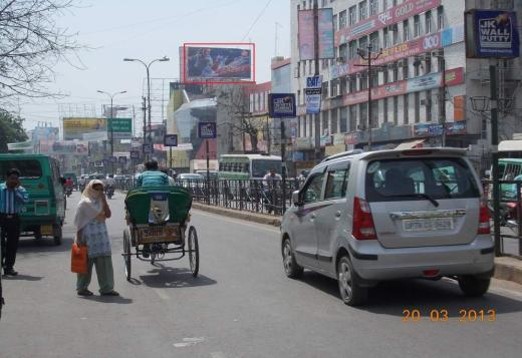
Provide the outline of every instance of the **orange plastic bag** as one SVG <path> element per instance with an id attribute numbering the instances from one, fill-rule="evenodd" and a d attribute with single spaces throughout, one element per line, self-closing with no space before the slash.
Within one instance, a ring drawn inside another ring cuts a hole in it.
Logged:
<path id="1" fill-rule="evenodd" d="M 77 273 L 83 274 L 87 273 L 87 259 L 88 261 L 87 252 L 87 246 L 80 246 L 75 243 L 72 245 L 71 256 L 71 271 Z"/>

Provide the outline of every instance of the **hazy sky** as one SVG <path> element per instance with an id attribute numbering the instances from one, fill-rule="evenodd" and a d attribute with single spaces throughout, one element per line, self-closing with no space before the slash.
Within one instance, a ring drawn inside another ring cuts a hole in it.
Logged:
<path id="1" fill-rule="evenodd" d="M 289 0 L 108 0 L 80 0 L 79 6 L 58 19 L 59 25 L 69 28 L 70 32 L 77 32 L 79 42 L 91 48 L 79 52 L 79 60 L 69 56 L 73 63 L 87 68 L 82 71 L 66 63 L 55 66 L 56 80 L 49 88 L 67 94 L 67 98 L 50 100 L 40 99 L 33 101 L 24 98 L 20 100 L 21 115 L 26 119 L 25 127 L 30 130 L 40 121 L 52 122 L 54 126 L 59 124 L 60 108 L 94 108 L 101 115 L 101 105 L 109 103 L 109 98 L 95 91 L 100 90 L 113 93 L 126 90 L 126 94 L 116 96 L 114 105 L 134 105 L 138 112 L 141 105 L 142 84 L 146 75 L 145 67 L 138 62 L 122 62 L 125 57 L 141 59 L 145 62 L 167 55 L 171 62 L 158 62 L 151 65 L 151 78 L 179 78 L 179 60 L 178 47 L 185 42 L 252 42 L 256 43 L 256 81 L 261 82 L 270 80 L 270 59 L 275 53 L 275 29 L 278 22 L 278 55 L 288 57 L 290 53 L 290 9 Z"/>

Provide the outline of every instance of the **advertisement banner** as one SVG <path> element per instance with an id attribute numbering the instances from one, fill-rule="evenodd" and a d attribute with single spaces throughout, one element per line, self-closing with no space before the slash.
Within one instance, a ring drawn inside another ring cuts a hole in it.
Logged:
<path id="1" fill-rule="evenodd" d="M 173 147 L 177 146 L 178 144 L 178 135 L 176 134 L 166 134 L 164 137 L 164 146 Z"/>
<path id="2" fill-rule="evenodd" d="M 84 139 L 84 134 L 97 133 L 107 133 L 107 124 L 105 118 L 85 118 L 71 117 L 67 117 L 63 119 L 63 139 L 65 140 Z"/>
<path id="3" fill-rule="evenodd" d="M 422 76 L 412 78 L 407 80 L 407 92 L 415 92 L 422 91 L 434 88 L 440 87 L 441 83 L 442 77 L 439 72 L 438 73 L 430 74 Z"/>
<path id="4" fill-rule="evenodd" d="M 474 9 L 465 13 L 466 45 L 466 56 L 469 58 L 514 58 L 519 57 L 520 53 L 519 48 L 519 37 L 517 25 L 516 12 L 512 11 L 492 10 L 484 10 Z"/>
<path id="5" fill-rule="evenodd" d="M 298 13 L 298 39 L 300 60 L 310 60 L 314 59 L 315 40 L 314 39 L 314 17 L 313 10 L 300 10 Z M 318 22 L 319 44 L 319 59 L 334 58 L 334 42 L 333 19 L 333 8 L 323 8 L 318 10 Z"/>
<path id="6" fill-rule="evenodd" d="M 7 143 L 8 152 L 9 151 L 33 151 L 34 147 L 33 143 L 30 139 L 29 141 L 11 143 Z"/>
<path id="7" fill-rule="evenodd" d="M 295 94 L 291 93 L 270 93 L 269 96 L 269 116 L 273 118 L 296 117 L 296 107 Z"/>
<path id="8" fill-rule="evenodd" d="M 68 141 L 55 141 L 52 146 L 52 152 L 56 154 L 66 154 L 78 156 L 89 156 L 89 151 L 88 142 Z"/>
<path id="9" fill-rule="evenodd" d="M 335 33 L 335 46 L 348 42 L 384 28 L 393 24 L 398 23 L 415 15 L 437 7 L 441 4 L 441 0 L 406 0 L 404 2 L 376 15 L 371 16 L 368 18 L 358 22 L 352 26 L 341 29 Z"/>
<path id="10" fill-rule="evenodd" d="M 210 80 L 217 81 L 229 79 L 234 79 L 251 80 L 253 73 L 253 62 L 252 50 L 248 48 L 209 47 L 208 47 L 184 46 L 184 58 L 186 79 L 190 81 L 198 80 Z"/>
<path id="11" fill-rule="evenodd" d="M 304 89 L 306 109 L 306 114 L 316 114 L 320 113 L 321 103 L 321 96 L 322 88 L 321 90 L 322 82 L 322 75 L 317 75 L 315 76 L 310 76 L 306 78 L 306 88 Z"/>
<path id="12" fill-rule="evenodd" d="M 446 134 L 449 135 L 459 135 L 466 134 L 467 132 L 467 125 L 465 121 L 460 121 L 458 122 L 450 122 L 445 124 L 446 130 Z"/>

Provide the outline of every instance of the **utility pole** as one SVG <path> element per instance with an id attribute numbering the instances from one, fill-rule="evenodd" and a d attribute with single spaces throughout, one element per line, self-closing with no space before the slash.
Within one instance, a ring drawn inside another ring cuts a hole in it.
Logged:
<path id="1" fill-rule="evenodd" d="M 439 90 L 439 122 L 442 126 L 441 141 L 441 146 L 445 148 L 446 140 L 446 77 L 445 75 L 446 65 L 443 51 L 439 56 L 440 62 L 440 70 L 442 78 L 441 79 L 441 86 Z"/>
<path id="2" fill-rule="evenodd" d="M 314 75 L 319 77 L 319 48 L 318 15 L 318 0 L 314 0 L 313 10 L 314 38 Z M 314 116 L 314 132 L 315 162 L 318 163 L 321 159 L 320 134 L 320 113 L 316 113 Z"/>
<path id="3" fill-rule="evenodd" d="M 494 226 L 495 257 L 501 256 L 500 245 L 501 247 L 500 224 L 500 219 L 498 213 L 500 213 L 500 199 L 499 170 L 498 161 L 499 157 L 498 148 L 498 103 L 497 80 L 497 68 L 494 64 L 489 66 L 490 82 L 490 99 L 491 121 L 491 133 L 492 155 L 492 177 L 493 184 L 492 192 L 493 196 Z"/>
<path id="4" fill-rule="evenodd" d="M 372 118 L 372 61 L 376 60 L 382 53 L 382 49 L 377 53 L 372 51 L 373 48 L 371 43 L 369 43 L 366 52 L 362 49 L 358 48 L 357 53 L 362 59 L 367 61 L 367 64 L 357 64 L 354 66 L 363 66 L 368 68 L 368 107 L 367 111 L 368 117 L 367 122 L 368 128 L 368 150 L 372 151 L 372 126 L 373 128 Z"/>
<path id="5" fill-rule="evenodd" d="M 146 98 L 144 97 L 142 97 L 142 108 L 141 108 L 143 112 L 143 144 L 147 143 L 146 142 L 147 122 L 146 113 L 147 107 L 146 102 Z M 146 158 L 145 148 L 143 145 L 142 148 L 144 161 Z"/>

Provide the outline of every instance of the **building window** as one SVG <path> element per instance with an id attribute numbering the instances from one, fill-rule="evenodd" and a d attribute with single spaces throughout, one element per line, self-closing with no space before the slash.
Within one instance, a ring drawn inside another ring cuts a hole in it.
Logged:
<path id="1" fill-rule="evenodd" d="M 338 79 L 333 79 L 335 80 L 330 81 L 330 89 L 331 97 L 336 97 L 338 94 Z"/>
<path id="2" fill-rule="evenodd" d="M 328 97 L 328 82 L 323 82 L 322 85 L 322 98 L 324 99 Z"/>
<path id="3" fill-rule="evenodd" d="M 297 10 L 299 13 L 300 9 L 300 4 L 297 4 Z"/>
<path id="4" fill-rule="evenodd" d="M 339 47 L 339 56 L 338 56 L 340 61 L 344 63 L 347 60 L 348 56 L 348 46 L 345 42 L 345 44 L 341 44 Z"/>
<path id="5" fill-rule="evenodd" d="M 389 31 L 391 32 L 392 41 L 392 45 L 394 45 L 398 43 L 399 41 L 399 35 L 398 26 L 399 25 L 395 24 L 389 27 Z"/>
<path id="6" fill-rule="evenodd" d="M 402 62 L 402 76 L 403 80 L 407 79 L 409 78 L 408 67 L 408 61 L 407 59 L 403 59 Z"/>
<path id="7" fill-rule="evenodd" d="M 374 88 L 378 86 L 379 84 L 378 78 L 379 80 L 378 72 L 374 69 L 373 68 L 370 75 L 372 76 L 370 78 L 372 87 Z"/>
<path id="8" fill-rule="evenodd" d="M 399 77 L 398 76 L 399 70 L 398 63 L 394 63 L 392 72 L 393 76 L 392 78 L 393 78 L 392 82 L 397 82 Z"/>
<path id="9" fill-rule="evenodd" d="M 341 77 L 340 80 L 340 95 L 344 95 L 346 93 L 347 89 L 347 81 L 348 81 L 347 77 Z"/>
<path id="10" fill-rule="evenodd" d="M 299 90 L 297 90 L 297 99 L 298 105 L 301 105 L 302 101 L 301 103 L 301 91 Z"/>
<path id="11" fill-rule="evenodd" d="M 322 7 L 326 7 L 327 3 L 327 0 L 322 0 Z"/>
<path id="12" fill-rule="evenodd" d="M 359 129 L 364 130 L 365 130 L 369 127 L 367 125 L 368 119 L 368 115 L 367 108 L 368 110 L 367 102 L 359 104 L 359 115 L 360 113 L 359 120 Z"/>
<path id="13" fill-rule="evenodd" d="M 383 73 L 383 82 L 384 84 L 389 83 L 390 78 L 388 69 L 386 68 L 384 68 Z"/>
<path id="14" fill-rule="evenodd" d="M 415 56 L 417 57 L 414 57 L 413 66 L 414 77 L 416 77 L 420 75 L 420 67 L 422 66 L 422 62 L 420 57 L 419 56 Z"/>
<path id="15" fill-rule="evenodd" d="M 369 0 L 369 14 L 370 16 L 375 15 L 378 13 L 378 1 L 376 0 Z"/>
<path id="16" fill-rule="evenodd" d="M 383 123 L 387 123 L 388 121 L 388 100 L 389 99 L 385 98 L 382 100 L 383 104 Z"/>
<path id="17" fill-rule="evenodd" d="M 371 122 L 371 128 L 373 128 L 378 127 L 379 123 L 378 102 L 377 100 L 371 102 L 371 111 L 372 111 L 371 115 L 371 119 L 370 124 Z"/>
<path id="18" fill-rule="evenodd" d="M 359 73 L 359 88 L 360 90 L 364 90 L 367 89 L 368 82 L 367 77 L 367 71 L 365 71 Z"/>
<path id="19" fill-rule="evenodd" d="M 362 37 L 358 40 L 359 44 L 359 48 L 362 49 L 366 50 L 368 45 L 368 38 L 369 37 L 366 36 Z"/>
<path id="20" fill-rule="evenodd" d="M 350 26 L 355 24 L 357 21 L 357 15 L 356 6 L 354 5 L 348 9 L 349 15 L 348 19 L 348 23 Z"/>
<path id="21" fill-rule="evenodd" d="M 398 103 L 398 96 L 394 96 L 393 99 L 393 121 L 396 126 L 398 123 Z"/>
<path id="22" fill-rule="evenodd" d="M 404 97 L 403 109 L 404 111 L 404 124 L 408 124 L 409 122 L 409 94 L 405 94 Z"/>
<path id="23" fill-rule="evenodd" d="M 424 72 L 425 74 L 433 72 L 432 71 L 432 60 L 430 55 L 428 54 L 426 54 L 425 57 L 425 65 L 424 63 L 425 70 Z"/>
<path id="24" fill-rule="evenodd" d="M 432 18 L 432 14 L 431 11 L 427 11 L 425 14 L 425 25 L 426 23 L 425 29 L 427 34 L 431 33 L 433 30 Z"/>
<path id="25" fill-rule="evenodd" d="M 367 0 L 365 0 L 359 3 L 359 21 L 366 19 L 368 16 L 368 9 Z"/>
<path id="26" fill-rule="evenodd" d="M 421 28 L 420 17 L 419 15 L 415 15 L 414 18 L 414 36 L 415 38 L 421 36 Z"/>
<path id="27" fill-rule="evenodd" d="M 389 31 L 388 28 L 384 28 L 383 31 L 383 47 L 386 48 L 390 47 L 389 35 Z"/>
<path id="28" fill-rule="evenodd" d="M 322 134 L 324 135 L 327 133 L 329 133 L 328 128 L 329 130 L 329 112 L 331 111 L 322 111 L 321 115 L 322 117 Z"/>
<path id="29" fill-rule="evenodd" d="M 403 38 L 405 42 L 410 40 L 411 35 L 410 33 L 409 24 L 408 20 L 404 20 L 403 23 Z"/>
<path id="30" fill-rule="evenodd" d="M 442 5 L 437 8 L 437 29 L 440 30 L 444 28 L 444 22 L 445 24 L 444 17 L 444 13 Z"/>
<path id="31" fill-rule="evenodd" d="M 425 105 L 426 113 L 426 121 L 432 121 L 432 92 L 433 91 L 430 90 L 426 91 Z"/>
<path id="32" fill-rule="evenodd" d="M 352 75 L 350 76 L 349 77 L 349 92 L 352 93 L 357 91 L 357 80 L 356 75 Z"/>
<path id="33" fill-rule="evenodd" d="M 420 121 L 420 94 L 419 92 L 415 92 L 414 95 L 414 107 L 415 123 L 419 123 Z"/>
<path id="34" fill-rule="evenodd" d="M 349 107 L 349 131 L 352 132 L 357 130 L 357 118 L 356 109 L 357 111 L 356 105 L 353 105 Z"/>
<path id="35" fill-rule="evenodd" d="M 348 127 L 347 120 L 348 120 L 347 115 L 348 110 L 347 107 L 342 107 L 340 110 L 340 133 L 344 133 L 347 132 Z"/>
<path id="36" fill-rule="evenodd" d="M 377 31 L 372 33 L 371 32 L 369 39 L 370 37 L 370 43 L 372 47 L 373 51 L 378 51 L 381 47 L 379 41 L 379 32 Z"/>
<path id="37" fill-rule="evenodd" d="M 339 13 L 339 29 L 346 27 L 347 21 L 347 12 L 348 11 L 344 10 Z"/>
<path id="38" fill-rule="evenodd" d="M 330 110 L 331 114 L 330 113 L 331 125 L 330 127 L 332 129 L 330 130 L 330 134 L 334 134 L 338 132 L 338 112 L 337 108 Z"/>
<path id="39" fill-rule="evenodd" d="M 334 31 L 337 31 L 338 29 L 338 24 L 337 19 L 338 21 L 338 17 L 335 13 L 335 15 L 333 15 L 333 23 Z"/>
<path id="40" fill-rule="evenodd" d="M 348 57 L 349 59 L 353 59 L 357 57 L 357 41 L 354 40 L 349 42 L 349 48 Z"/>

